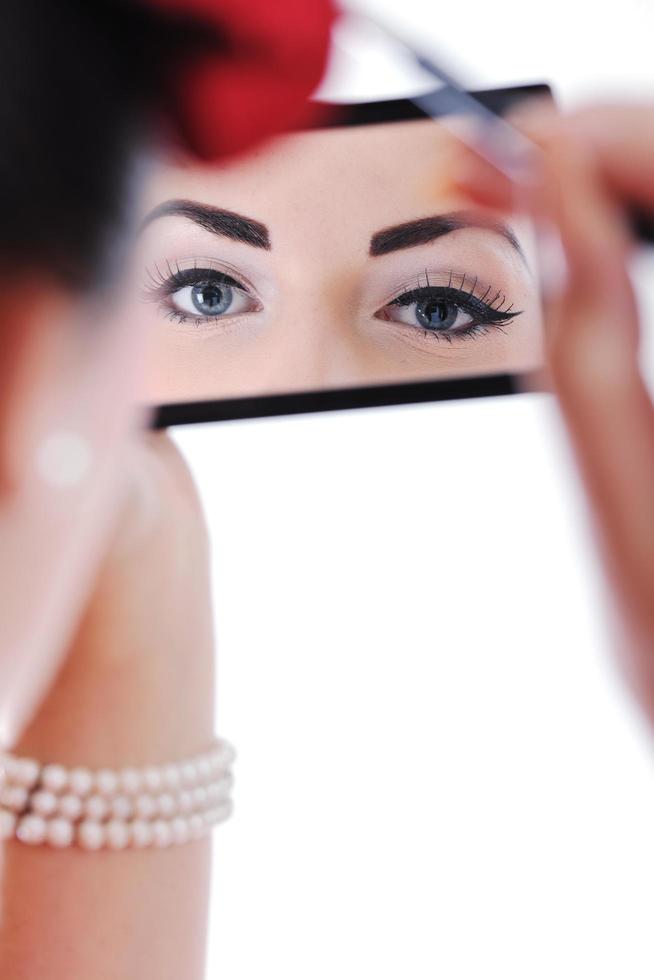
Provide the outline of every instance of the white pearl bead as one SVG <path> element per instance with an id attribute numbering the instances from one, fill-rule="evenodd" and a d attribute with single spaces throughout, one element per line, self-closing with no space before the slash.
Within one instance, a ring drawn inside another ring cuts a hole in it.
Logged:
<path id="1" fill-rule="evenodd" d="M 77 767 L 70 772 L 69 777 L 69 785 L 72 792 L 81 797 L 86 796 L 91 790 L 93 786 L 93 778 L 92 774 L 88 769 L 81 767 Z"/>
<path id="2" fill-rule="evenodd" d="M 88 850 L 97 850 L 103 847 L 105 840 L 105 833 L 103 825 L 93 820 L 86 820 L 78 825 L 78 841 L 81 846 Z"/>
<path id="3" fill-rule="evenodd" d="M 162 783 L 167 789 L 176 790 L 180 786 L 181 780 L 181 774 L 177 765 L 170 765 L 163 768 L 162 773 Z"/>
<path id="4" fill-rule="evenodd" d="M 120 795 L 113 798 L 110 802 L 110 807 L 113 817 L 119 820 L 128 820 L 133 814 L 133 804 L 127 796 Z"/>
<path id="5" fill-rule="evenodd" d="M 116 793 L 118 789 L 118 777 L 115 772 L 106 768 L 98 771 L 95 775 L 94 781 L 96 789 L 102 796 L 109 797 Z"/>
<path id="6" fill-rule="evenodd" d="M 119 774 L 119 782 L 123 792 L 130 796 L 135 796 L 141 791 L 143 784 L 141 773 L 137 769 L 131 768 L 125 768 Z"/>
<path id="7" fill-rule="evenodd" d="M 208 797 L 206 788 L 202 786 L 197 786 L 192 792 L 194 806 L 197 810 L 206 807 L 208 801 Z"/>
<path id="8" fill-rule="evenodd" d="M 41 776 L 41 781 L 45 789 L 49 790 L 55 793 L 59 793 L 66 788 L 68 781 L 68 775 L 66 770 L 63 766 L 50 764 L 44 767 Z"/>
<path id="9" fill-rule="evenodd" d="M 154 846 L 162 848 L 170 846 L 172 842 L 172 833 L 170 825 L 167 821 L 157 820 L 152 823 L 153 839 Z"/>
<path id="10" fill-rule="evenodd" d="M 228 797 L 231 787 L 231 780 L 225 778 L 211 784 L 207 787 L 208 803 L 213 807 L 224 800 Z"/>
<path id="11" fill-rule="evenodd" d="M 173 840 L 175 844 L 184 844 L 190 839 L 190 830 L 188 821 L 182 817 L 177 817 L 171 821 L 171 829 Z"/>
<path id="12" fill-rule="evenodd" d="M 204 834 L 204 823 L 202 817 L 198 814 L 193 814 L 188 820 L 190 835 L 193 839 L 198 839 Z"/>
<path id="13" fill-rule="evenodd" d="M 157 796 L 157 812 L 164 817 L 170 817 L 174 815 L 177 808 L 175 799 L 171 794 L 165 793 Z"/>
<path id="14" fill-rule="evenodd" d="M 28 793 L 27 789 L 21 786 L 5 786 L 0 793 L 0 804 L 9 809 L 18 812 L 22 811 L 25 807 L 28 799 Z"/>
<path id="15" fill-rule="evenodd" d="M 40 772 L 40 765 L 34 760 L 26 758 L 15 759 L 15 763 L 11 768 L 11 778 L 19 785 L 28 788 L 33 787 L 37 782 Z"/>
<path id="16" fill-rule="evenodd" d="M 121 820 L 111 820 L 105 826 L 106 840 L 109 847 L 116 850 L 125 848 L 128 845 L 130 836 L 127 824 Z"/>
<path id="17" fill-rule="evenodd" d="M 4 782 L 11 783 L 16 783 L 20 764 L 20 759 L 10 755 L 8 756 L 3 756 L 3 760 Z"/>
<path id="18" fill-rule="evenodd" d="M 92 821 L 102 821 L 108 815 L 109 809 L 109 805 L 106 799 L 100 795 L 94 794 L 86 799 L 84 808 L 86 816 Z"/>
<path id="19" fill-rule="evenodd" d="M 147 821 L 138 819 L 133 821 L 129 825 L 129 830 L 130 838 L 134 846 L 138 848 L 148 847 L 152 844 L 153 836 L 152 824 Z"/>
<path id="20" fill-rule="evenodd" d="M 145 788 L 150 792 L 156 793 L 162 788 L 162 776 L 160 770 L 155 767 L 149 767 L 143 770 L 143 783 Z"/>
<path id="21" fill-rule="evenodd" d="M 73 840 L 74 834 L 73 824 L 69 820 L 59 817 L 48 822 L 46 835 L 48 843 L 55 847 L 63 848 L 70 846 Z"/>
<path id="22" fill-rule="evenodd" d="M 38 790 L 31 796 L 30 801 L 31 809 L 35 812 L 43 816 L 49 816 L 57 810 L 58 799 L 56 795 L 48 790 Z"/>
<path id="23" fill-rule="evenodd" d="M 136 815 L 140 818 L 148 820 L 155 816 L 157 810 L 155 801 L 153 797 L 147 794 L 140 794 L 136 799 L 134 807 Z"/>
<path id="24" fill-rule="evenodd" d="M 177 800 L 177 804 L 180 814 L 190 814 L 193 809 L 193 795 L 191 791 L 187 790 L 182 790 L 178 795 Z"/>
<path id="25" fill-rule="evenodd" d="M 8 810 L 1 809 L 0 812 L 0 840 L 12 838 L 15 830 L 17 819 L 16 814 Z"/>
<path id="26" fill-rule="evenodd" d="M 197 767 L 191 762 L 186 762 L 180 765 L 180 769 L 181 779 L 184 786 L 192 786 L 198 781 L 198 776 Z"/>
<path id="27" fill-rule="evenodd" d="M 195 762 L 198 772 L 199 778 L 206 782 L 211 776 L 212 767 L 210 757 L 206 756 L 200 756 Z"/>
<path id="28" fill-rule="evenodd" d="M 16 830 L 16 835 L 23 843 L 36 845 L 44 842 L 46 835 L 46 820 L 37 814 L 30 814 L 20 819 Z"/>
<path id="29" fill-rule="evenodd" d="M 58 809 L 60 814 L 67 819 L 74 821 L 78 820 L 82 814 L 84 808 L 82 800 L 79 797 L 72 794 L 66 794 L 59 799 Z"/>

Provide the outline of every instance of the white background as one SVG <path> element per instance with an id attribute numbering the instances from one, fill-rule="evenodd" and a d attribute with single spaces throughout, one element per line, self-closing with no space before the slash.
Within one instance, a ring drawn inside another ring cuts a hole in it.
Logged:
<path id="1" fill-rule="evenodd" d="M 217 631 L 219 728 L 238 748 L 235 816 L 216 833 L 209 976 L 235 980 L 258 978 L 449 978 L 648 980 L 654 975 L 651 922 L 654 881 L 654 769 L 649 738 L 616 677 L 609 654 L 606 608 L 585 516 L 554 407 L 543 395 L 191 428 L 176 433 L 197 477 L 213 535 Z M 654 15 L 648 1 L 587 2 L 401 3 L 372 0 L 367 5 L 457 67 L 471 86 L 552 80 L 564 105 L 606 93 L 652 96 Z"/>

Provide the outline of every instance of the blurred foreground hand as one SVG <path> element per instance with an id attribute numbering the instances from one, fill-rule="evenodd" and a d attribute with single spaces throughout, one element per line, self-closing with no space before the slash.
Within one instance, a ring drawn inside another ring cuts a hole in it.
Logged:
<path id="1" fill-rule="evenodd" d="M 567 280 L 553 297 L 546 298 L 546 346 L 548 365 L 594 515 L 602 555 L 623 631 L 622 663 L 637 696 L 654 725 L 654 409 L 639 367 L 638 352 L 641 327 L 628 269 L 632 247 L 624 214 L 634 204 L 654 215 L 654 106 L 614 106 L 587 109 L 565 117 L 546 107 L 520 116 L 520 125 L 543 149 L 543 167 L 535 188 L 525 195 L 525 207 L 539 220 L 551 221 L 559 228 L 567 262 Z M 459 184 L 472 199 L 488 207 L 512 208 L 514 191 L 504 178 L 479 159 L 469 157 Z"/>

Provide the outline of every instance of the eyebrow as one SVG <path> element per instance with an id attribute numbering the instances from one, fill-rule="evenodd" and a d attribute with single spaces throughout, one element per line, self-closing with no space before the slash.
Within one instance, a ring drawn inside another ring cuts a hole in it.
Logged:
<path id="1" fill-rule="evenodd" d="M 482 228 L 498 234 L 505 238 L 525 261 L 525 256 L 518 240 L 511 228 L 501 221 L 466 212 L 453 212 L 451 213 L 425 217 L 388 227 L 377 232 L 371 237 L 369 254 L 374 257 L 380 256 L 399 250 L 427 244 L 455 231 L 468 228 Z"/>
<path id="2" fill-rule="evenodd" d="M 144 220 L 141 227 L 142 230 L 155 220 L 170 216 L 180 216 L 188 219 L 211 233 L 261 249 L 270 250 L 271 246 L 268 228 L 261 222 L 234 212 L 191 200 L 178 199 L 164 202 L 151 211 Z"/>

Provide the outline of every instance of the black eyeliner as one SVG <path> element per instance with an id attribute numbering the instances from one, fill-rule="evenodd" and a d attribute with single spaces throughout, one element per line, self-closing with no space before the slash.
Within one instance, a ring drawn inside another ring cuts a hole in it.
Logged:
<path id="1" fill-rule="evenodd" d="M 170 295 L 187 286 L 196 286 L 208 283 L 215 283 L 232 287 L 247 293 L 251 292 L 244 285 L 233 277 L 216 269 L 195 267 L 186 269 L 171 270 L 169 266 L 170 275 L 163 277 L 158 269 L 159 282 L 150 290 L 157 295 Z"/>
<path id="2" fill-rule="evenodd" d="M 497 309 L 472 294 L 450 286 L 423 286 L 406 292 L 399 296 L 388 304 L 402 307 L 429 300 L 448 302 L 459 307 L 477 318 L 477 323 L 488 324 L 505 323 L 520 315 L 522 311 L 505 310 Z M 494 298 L 493 303 L 501 294 L 497 293 Z M 489 289 L 484 295 L 488 295 Z"/>

